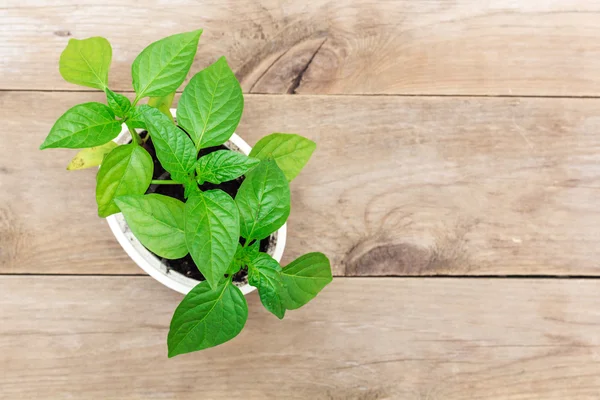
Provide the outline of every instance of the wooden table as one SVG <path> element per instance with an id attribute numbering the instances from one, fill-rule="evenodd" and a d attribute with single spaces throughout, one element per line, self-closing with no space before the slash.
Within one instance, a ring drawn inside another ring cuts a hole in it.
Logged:
<path id="1" fill-rule="evenodd" d="M 600 3 L 594 1 L 358 0 L 316 0 L 122 1 L 7 0 L 0 10 L 0 118 L 0 398 L 5 399 L 532 399 L 600 399 L 600 65 Z M 164 36 L 200 27 L 205 29 L 192 73 L 225 54 L 247 94 L 245 112 L 238 133 L 251 144 L 272 131 L 301 133 L 315 140 L 319 147 L 308 167 L 292 184 L 293 200 L 285 262 L 307 251 L 325 251 L 331 258 L 336 279 L 313 303 L 279 321 L 263 309 L 255 293 L 248 296 L 250 315 L 245 330 L 235 340 L 207 351 L 166 359 L 166 338 L 170 316 L 182 297 L 147 276 L 126 256 L 94 209 L 94 171 L 65 172 L 73 151 L 37 151 L 54 120 L 68 108 L 83 101 L 103 101 L 103 95 L 61 81 L 57 60 L 70 37 L 106 36 L 114 46 L 110 87 L 131 96 L 130 63 L 145 45 Z"/>

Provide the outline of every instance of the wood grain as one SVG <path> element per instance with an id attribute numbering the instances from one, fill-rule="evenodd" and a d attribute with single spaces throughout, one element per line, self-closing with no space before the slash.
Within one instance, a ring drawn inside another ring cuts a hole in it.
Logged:
<path id="1" fill-rule="evenodd" d="M 233 399 L 430 399 L 533 400 L 596 399 L 600 389 L 599 336 L 595 333 L 600 326 L 598 281 L 566 280 L 414 279 L 386 278 L 376 279 L 338 278 L 307 307 L 289 313 L 281 322 L 263 309 L 255 292 L 248 297 L 250 314 L 244 331 L 232 341 L 207 351 L 167 359 L 165 342 L 171 314 L 181 297 L 147 277 L 5 277 L 0 277 L 0 385 L 3 399 L 32 398 L 139 399 Z"/>
<path id="2" fill-rule="evenodd" d="M 251 144 L 272 131 L 299 132 L 318 142 L 318 149 L 305 171 L 292 184 L 292 212 L 288 227 L 289 237 L 284 259 L 285 263 L 307 251 L 322 251 L 330 255 L 336 275 L 488 275 L 503 274 L 600 275 L 600 136 L 599 99 L 536 99 L 420 97 L 288 96 L 249 95 L 239 133 Z M 69 107 L 80 102 L 103 99 L 101 94 L 0 92 L 0 114 L 4 123 L 0 146 L 0 273 L 141 273 L 118 246 L 104 221 L 96 216 L 94 194 L 95 170 L 65 171 L 74 150 L 37 150 L 56 118 Z"/>
<path id="3" fill-rule="evenodd" d="M 281 0 L 170 1 L 167 6 L 164 1 L 83 0 L 76 3 L 60 0 L 27 2 L 9 0 L 4 2 L 0 27 L 1 89 L 82 89 L 62 81 L 57 68 L 58 57 L 70 38 L 106 36 L 115 48 L 110 79 L 113 90 L 131 90 L 130 65 L 137 54 L 149 43 L 167 35 L 201 27 L 205 29 L 192 71 L 197 71 L 225 54 L 247 92 L 322 94 L 471 94 L 600 96 L 600 4 L 594 1 L 576 0 L 565 2 L 497 0 L 489 3 L 473 0 L 438 0 L 425 2 L 412 0 L 315 0 L 307 3 Z"/>

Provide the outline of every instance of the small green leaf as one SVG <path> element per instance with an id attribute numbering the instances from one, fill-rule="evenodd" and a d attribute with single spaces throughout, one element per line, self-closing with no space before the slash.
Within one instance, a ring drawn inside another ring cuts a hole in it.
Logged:
<path id="1" fill-rule="evenodd" d="M 79 170 L 97 166 L 101 164 L 103 159 L 105 155 L 111 152 L 118 144 L 113 141 L 109 141 L 109 142 L 103 145 L 95 147 L 87 148 L 80 151 L 77 154 L 71 161 L 67 167 L 67 170 Z"/>
<path id="2" fill-rule="evenodd" d="M 153 170 L 153 163 L 151 155 L 139 145 L 134 143 L 119 146 L 114 149 L 104 158 L 97 176 L 96 195 L 96 199 L 98 206 L 98 213 L 100 217 L 106 217 L 120 211 L 114 200 L 117 197 L 132 194 L 143 194 L 149 186 L 152 178 Z"/>
<path id="3" fill-rule="evenodd" d="M 328 284 L 332 281 L 332 277 L 330 263 L 327 257 L 323 253 L 314 252 L 301 256 L 283 269 L 281 274 L 285 291 L 283 296 L 285 308 L 290 310 L 299 308 L 307 303 L 312 299 Z"/>
<path id="4" fill-rule="evenodd" d="M 228 150 L 219 150 L 208 154 L 199 159 L 196 164 L 196 170 L 198 183 L 201 184 L 206 181 L 215 184 L 233 180 L 243 175 L 260 162 L 258 159 L 251 158 L 243 154 Z"/>
<path id="5" fill-rule="evenodd" d="M 261 301 L 264 307 L 280 319 L 284 317 L 285 312 L 284 301 L 282 296 L 283 292 L 283 285 L 281 275 L 281 267 L 277 261 L 267 254 L 263 253 L 259 253 L 249 264 L 248 279 L 250 285 L 255 286 L 258 290 Z"/>
<path id="6" fill-rule="evenodd" d="M 188 135 L 175 125 L 161 112 L 157 109 L 145 105 L 140 107 L 141 112 L 143 113 L 145 122 L 156 150 L 156 155 L 164 169 L 170 172 L 172 179 L 182 183 L 188 182 L 189 174 L 193 171 L 197 154 L 194 146 Z"/>
<path id="7" fill-rule="evenodd" d="M 107 102 L 109 106 L 112 110 L 116 116 L 123 118 L 129 111 L 131 107 L 131 103 L 129 99 L 125 96 L 121 94 L 116 93 L 105 87 L 105 91 L 107 98 Z"/>
<path id="8" fill-rule="evenodd" d="M 251 245 L 244 247 L 239 243 L 234 257 L 231 263 L 229 268 L 225 274 L 232 275 L 236 273 L 244 266 L 249 265 L 251 261 L 259 254 L 260 248 L 260 241 L 254 241 Z"/>
<path id="9" fill-rule="evenodd" d="M 59 69 L 60 73 L 65 80 L 71 83 L 104 90 L 108 83 L 108 73 L 112 57 L 112 49 L 109 43 L 105 38 L 99 37 L 92 37 L 90 38 L 81 40 L 75 39 L 70 39 L 66 48 L 61 54 L 59 62 Z"/>
<path id="10" fill-rule="evenodd" d="M 184 187 L 184 196 L 186 199 L 193 195 L 195 193 L 201 192 L 196 181 L 191 177 L 187 180 L 187 181 L 183 183 Z"/>
<path id="11" fill-rule="evenodd" d="M 165 96 L 175 91 L 183 82 L 193 62 L 202 30 L 197 30 L 189 32 L 173 35 L 152 43 L 137 56 L 132 65 L 133 86 L 137 94 L 137 98 Z"/>
<path id="12" fill-rule="evenodd" d="M 161 257 L 169 259 L 181 258 L 188 254 L 184 231 L 184 203 L 174 198 L 158 194 L 141 195 L 126 195 L 115 198 L 115 202 L 123 214 L 132 232 L 146 248 Z"/>
<path id="13" fill-rule="evenodd" d="M 185 297 L 175 311 L 171 323 L 167 341 L 169 358 L 177 355 L 200 350 L 216 346 L 230 340 L 239 334 L 245 325 L 248 314 L 248 307 L 243 294 L 229 279 L 212 288 L 204 281 L 195 286 Z"/>
<path id="14" fill-rule="evenodd" d="M 174 98 L 176 92 L 175 91 L 171 93 L 164 96 L 158 97 L 150 97 L 148 101 L 148 105 L 158 109 L 164 114 L 174 123 L 174 120 L 172 115 L 170 109 L 172 105 Z"/>
<path id="15" fill-rule="evenodd" d="M 253 243 L 245 247 L 243 255 L 244 255 L 244 263 L 248 265 L 251 261 L 257 257 L 260 251 L 260 241 L 256 239 Z"/>
<path id="16" fill-rule="evenodd" d="M 145 105 L 137 107 L 131 107 L 127 115 L 127 125 L 132 128 L 147 129 L 143 111 L 148 106 Z"/>
<path id="17" fill-rule="evenodd" d="M 289 181 L 293 180 L 297 176 L 308 161 L 316 148 L 315 142 L 296 134 L 275 133 L 264 137 L 251 149 L 250 156 L 263 160 L 270 158 L 275 160 Z"/>
<path id="18" fill-rule="evenodd" d="M 239 214 L 234 201 L 228 194 L 220 190 L 212 190 L 203 192 L 198 191 L 190 196 L 185 206 L 185 236 L 188 249 L 194 261 L 210 286 L 215 288 L 227 271 L 236 251 L 239 238 Z"/>
<path id="19" fill-rule="evenodd" d="M 179 101 L 177 109 L 177 121 L 189 134 L 194 142 L 197 150 L 208 147 L 221 145 L 231 137 L 240 121 L 244 103 L 241 87 L 234 74 L 229 67 L 223 56 L 215 63 L 196 74 L 187 85 Z"/>
<path id="20" fill-rule="evenodd" d="M 226 276 L 230 276 L 238 272 L 241 268 L 243 264 L 242 262 L 242 258 L 244 253 L 244 249 L 238 242 L 238 245 L 234 256 L 226 272 Z"/>
<path id="21" fill-rule="evenodd" d="M 82 148 L 99 146 L 105 144 L 115 138 L 121 132 L 121 123 L 115 120 L 115 116 L 112 110 L 107 106 L 101 103 L 92 102 L 77 105 L 71 108 L 56 121 L 49 134 L 39 149 L 54 148 Z"/>
<path id="22" fill-rule="evenodd" d="M 265 238 L 282 226 L 288 218 L 290 211 L 290 193 L 289 184 L 283 173 L 273 160 L 265 160 L 248 173 L 236 196 L 236 203 L 240 211 L 240 221 L 241 235 L 248 240 Z"/>

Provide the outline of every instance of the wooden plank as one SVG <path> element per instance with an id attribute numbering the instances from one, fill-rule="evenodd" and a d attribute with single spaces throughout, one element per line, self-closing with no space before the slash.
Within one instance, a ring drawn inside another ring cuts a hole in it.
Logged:
<path id="1" fill-rule="evenodd" d="M 245 329 L 235 340 L 207 351 L 167 359 L 165 343 L 171 314 L 181 297 L 146 277 L 5 277 L 0 277 L 0 370 L 0 385 L 4 399 L 29 398 L 144 399 L 152 398 L 203 399 L 483 399 L 528 400 L 597 399 L 600 388 L 599 338 L 595 331 L 600 326 L 599 285 L 595 280 L 462 279 L 338 278 L 310 306 L 291 312 L 281 322 L 263 309 L 255 293 L 248 296 L 249 316 Z"/>
<path id="2" fill-rule="evenodd" d="M 293 197 L 285 262 L 309 251 L 322 251 L 330 255 L 336 275 L 419 275 L 442 274 L 463 275 L 516 274 L 600 275 L 600 135 L 600 100 L 580 99 L 438 98 L 327 96 L 271 96 L 249 95 L 239 133 L 251 144 L 272 131 L 297 132 L 314 139 L 320 146 L 305 171 L 292 183 Z M 103 101 L 101 94 L 0 92 L 3 133 L 0 140 L 0 208 L 3 217 L 0 226 L 0 273 L 135 273 L 140 272 L 121 251 L 105 223 L 95 216 L 94 170 L 69 172 L 64 169 L 74 151 L 52 150 L 41 152 L 36 150 L 57 117 L 73 104 L 93 100 Z"/>
<path id="3" fill-rule="evenodd" d="M 161 1 L 86 0 L 75 3 L 63 0 L 39 0 L 32 2 L 4 1 L 0 30 L 1 66 L 0 89 L 80 89 L 61 80 L 57 66 L 59 55 L 71 37 L 105 36 L 113 43 L 114 54 L 110 80 L 114 90 L 131 90 L 130 65 L 137 54 L 149 43 L 167 35 L 203 27 L 205 31 L 192 72 L 196 72 L 222 55 L 226 56 L 248 92 L 322 94 L 428 94 L 581 95 L 600 96 L 600 4 L 594 1 L 574 0 L 566 2 L 496 0 L 492 4 L 475 0 L 443 0 L 427 1 L 315 0 L 308 3 L 277 0 L 194 1 L 181 0 L 167 4 Z"/>

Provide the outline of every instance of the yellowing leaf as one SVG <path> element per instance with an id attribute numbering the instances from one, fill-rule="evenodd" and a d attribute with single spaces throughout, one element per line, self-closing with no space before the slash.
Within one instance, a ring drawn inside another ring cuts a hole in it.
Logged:
<path id="1" fill-rule="evenodd" d="M 112 141 L 111 141 L 103 145 L 84 149 L 78 152 L 77 154 L 71 161 L 67 167 L 67 170 L 79 170 L 97 166 L 100 165 L 105 155 L 109 153 L 113 149 L 119 145 Z"/>

